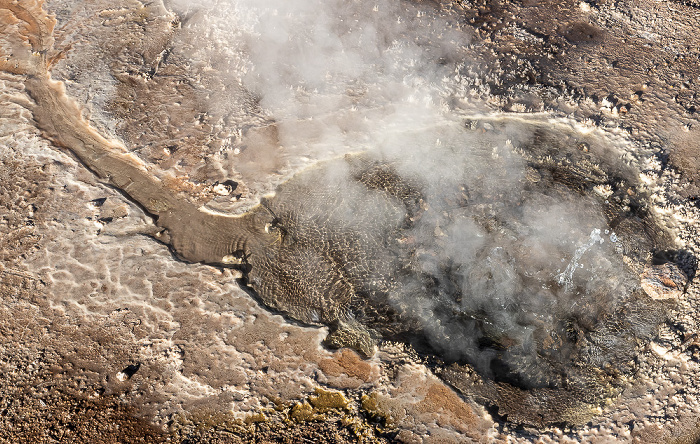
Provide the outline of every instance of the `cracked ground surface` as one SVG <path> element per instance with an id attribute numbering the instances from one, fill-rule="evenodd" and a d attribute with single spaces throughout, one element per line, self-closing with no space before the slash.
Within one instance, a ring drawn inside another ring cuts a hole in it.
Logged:
<path id="1" fill-rule="evenodd" d="M 233 272 L 176 261 L 165 247 L 142 235 L 152 229 L 147 214 L 115 190 L 99 182 L 69 155 L 51 146 L 34 126 L 21 75 L 4 72 L 2 78 L 1 146 L 0 290 L 2 298 L 0 439 L 9 442 L 298 442 L 323 436 L 326 441 L 395 440 L 406 442 L 476 441 L 489 442 L 695 442 L 698 436 L 698 403 L 697 286 L 693 281 L 673 311 L 673 317 L 641 351 L 639 377 L 583 428 L 538 430 L 513 427 L 455 393 L 399 347 L 385 346 L 374 359 L 364 360 L 348 349 L 333 351 L 321 347 L 324 331 L 291 323 L 263 309 L 235 284 Z M 632 141 L 629 155 L 643 160 L 641 175 L 653 192 L 655 211 L 673 226 L 682 247 L 698 255 L 698 154 L 700 135 L 696 112 L 698 88 L 698 8 L 693 2 L 419 2 L 465 36 L 457 53 L 465 61 L 457 75 L 461 88 L 454 106 L 515 113 L 547 112 Z M 236 77 L 246 70 L 245 47 L 232 45 L 223 19 L 212 10 L 187 10 L 170 3 L 49 1 L 44 7 L 56 16 L 55 47 L 65 51 L 52 69 L 96 128 L 125 142 L 144 163 L 158 167 L 172 186 L 213 207 L 239 211 L 304 164 L 304 139 L 281 139 L 279 126 L 254 91 L 244 90 Z M 353 121 L 349 104 L 342 104 L 321 122 L 304 122 L 306 139 L 336 121 Z M 3 48 L 13 47 L 12 33 L 22 27 L 11 12 L 13 2 L 2 2 Z M 342 393 L 348 402 L 321 403 L 317 388 Z M 234 195 L 217 193 L 213 182 L 229 180 L 240 183 Z M 334 156 L 319 148 L 311 157 Z"/>

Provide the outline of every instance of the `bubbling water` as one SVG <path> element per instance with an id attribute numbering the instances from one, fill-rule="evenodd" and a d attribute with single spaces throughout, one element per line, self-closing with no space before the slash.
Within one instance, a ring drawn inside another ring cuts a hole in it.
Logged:
<path id="1" fill-rule="evenodd" d="M 384 161 L 390 162 L 403 177 L 421 185 L 424 212 L 401 235 L 402 242 L 395 250 L 407 265 L 395 273 L 400 283 L 388 295 L 391 306 L 407 319 L 417 319 L 422 329 L 420 335 L 405 332 L 416 347 L 447 362 L 467 362 L 485 377 L 525 387 L 561 387 L 566 385 L 567 368 L 578 358 L 577 339 L 570 336 L 571 324 L 581 324 L 594 330 L 605 314 L 632 297 L 638 285 L 638 278 L 624 260 L 624 255 L 602 237 L 603 231 L 610 230 L 611 212 L 620 209 L 609 202 L 621 196 L 621 187 L 616 185 L 617 195 L 606 200 L 592 192 L 594 186 L 613 181 L 608 173 L 598 177 L 582 168 L 575 182 L 567 175 L 574 168 L 560 159 L 580 155 L 571 139 L 568 146 L 543 146 L 526 135 L 544 131 L 565 141 L 568 135 L 531 127 L 520 133 L 519 140 L 509 136 L 517 129 L 506 119 L 497 131 L 474 134 L 449 124 L 438 129 L 395 139 L 379 149 Z M 396 144 L 403 155 L 394 157 Z M 637 233 L 625 233 L 630 237 L 645 237 Z M 604 166 L 614 172 L 616 164 Z M 638 216 L 615 214 L 615 218 Z M 648 240 L 641 240 L 651 250 Z"/>

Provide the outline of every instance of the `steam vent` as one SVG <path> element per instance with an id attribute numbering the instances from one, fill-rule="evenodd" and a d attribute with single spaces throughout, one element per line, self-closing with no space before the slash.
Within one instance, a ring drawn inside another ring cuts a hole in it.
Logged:
<path id="1" fill-rule="evenodd" d="M 0 0 L 0 443 L 245 443 L 249 442 L 416 443 L 700 443 L 700 295 L 695 277 L 700 246 L 700 124 L 697 113 L 700 78 L 700 4 L 694 1 L 642 1 L 197 0 Z"/>

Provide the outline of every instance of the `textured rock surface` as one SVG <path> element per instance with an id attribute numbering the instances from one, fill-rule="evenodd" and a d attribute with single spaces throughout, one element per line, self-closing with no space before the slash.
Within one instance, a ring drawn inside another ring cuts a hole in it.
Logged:
<path id="1" fill-rule="evenodd" d="M 667 263 L 660 265 L 653 265 L 648 267 L 641 275 L 641 285 L 643 290 L 651 297 L 655 299 L 666 299 L 673 298 L 677 299 L 682 297 L 685 288 L 688 283 L 688 279 L 684 272 L 675 265 L 671 263 Z"/>
<path id="2" fill-rule="evenodd" d="M 260 308 L 233 284 L 234 273 L 174 261 L 167 249 L 139 235 L 153 230 L 142 210 L 92 178 L 79 165 L 41 140 L 25 107 L 32 108 L 20 75 L 3 74 L 3 141 L 4 189 L 2 287 L 8 326 L 3 337 L 16 377 L 25 380 L 26 394 L 8 393 L 11 414 L 23 416 L 22 403 L 33 413 L 49 406 L 59 421 L 49 428 L 39 412 L 35 429 L 54 430 L 42 440 L 59 439 L 89 416 L 99 424 L 124 423 L 122 437 L 158 433 L 147 424 L 152 418 L 159 424 L 202 410 L 230 412 L 244 417 L 279 402 L 293 402 L 313 392 L 318 384 L 376 394 L 380 411 L 392 416 L 392 433 L 404 441 L 474 437 L 534 439 L 527 434 L 495 425 L 482 408 L 468 404 L 408 357 L 383 350 L 375 360 L 363 361 L 347 350 L 334 353 L 319 347 L 324 331 L 289 324 Z M 659 3 L 542 4 L 455 4 L 457 21 L 472 22 L 460 29 L 474 38 L 462 55 L 484 61 L 485 71 L 468 66 L 461 79 L 473 94 L 509 111 L 547 109 L 594 121 L 613 132 L 620 126 L 645 150 L 631 151 L 650 190 L 655 191 L 658 216 L 679 224 L 680 246 L 695 252 L 697 209 L 687 197 L 694 197 L 692 103 L 696 89 L 692 51 L 672 41 L 689 29 L 683 44 L 694 41 L 692 6 L 669 2 L 663 16 L 673 19 L 673 33 L 662 23 L 653 25 L 647 17 L 659 13 Z M 272 188 L 299 165 L 295 142 L 286 140 L 285 152 L 265 151 L 280 137 L 251 94 L 236 89 L 227 116 L 212 115 L 209 103 L 219 77 L 188 51 L 176 52 L 202 36 L 196 25 L 207 27 L 207 13 L 177 14 L 164 6 L 125 2 L 122 7 L 53 2 L 47 6 L 58 15 L 57 48 L 72 44 L 64 59 L 56 61 L 54 75 L 68 79 L 68 92 L 88 106 L 94 125 L 123 139 L 147 163 L 165 171 L 160 179 L 197 201 L 228 208 L 249 205 L 252 197 Z M 697 290 L 692 286 L 673 312 L 672 319 L 638 356 L 640 377 L 594 421 L 593 426 L 565 433 L 555 428 L 540 432 L 544 441 L 619 439 L 644 442 L 692 439 L 696 425 L 686 414 L 697 409 L 695 321 Z M 214 183 L 232 178 L 240 182 L 241 200 L 215 198 Z M 242 127 L 238 118 L 252 124 L 240 140 L 220 132 Z M 630 87 L 629 76 L 618 72 L 629 59 L 628 68 L 644 85 Z M 666 153 L 684 175 L 679 176 L 663 163 Z M 221 166 L 220 152 L 229 152 L 231 168 Z M 117 377 L 133 366 L 138 366 L 131 378 Z M 217 431 L 199 439 L 224 439 Z M 173 149 L 167 133 L 182 146 Z M 630 103 L 620 101 L 631 88 Z M 2 18 L 19 27 L 5 11 Z M 18 342 L 25 353 L 12 353 Z M 234 161 L 236 149 L 247 154 Z M 144 421 L 130 419 L 132 414 L 143 415 Z M 313 122 L 304 131 L 313 135 Z M 325 121 L 343 120 L 335 115 Z"/>

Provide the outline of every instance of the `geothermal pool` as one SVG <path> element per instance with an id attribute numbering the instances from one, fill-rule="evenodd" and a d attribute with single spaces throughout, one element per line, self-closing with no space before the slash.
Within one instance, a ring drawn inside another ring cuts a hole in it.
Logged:
<path id="1" fill-rule="evenodd" d="M 37 349 L 46 350 L 30 377 L 84 402 L 116 402 L 132 410 L 125 416 L 187 435 L 206 416 L 211 424 L 236 423 L 239 432 L 291 417 L 298 430 L 339 419 L 377 437 L 445 436 L 449 439 L 507 434 L 527 441 L 529 432 L 552 438 L 565 429 L 572 440 L 592 423 L 619 423 L 646 410 L 637 394 L 656 356 L 676 367 L 680 385 L 695 363 L 668 354 L 690 353 L 691 329 L 674 326 L 694 269 L 694 258 L 673 220 L 659 207 L 658 156 L 620 131 L 549 113 L 502 112 L 476 94 L 487 86 L 470 76 L 471 38 L 453 10 L 392 3 L 246 3 L 125 5 L 122 10 L 55 2 L 42 6 L 57 14 L 58 26 L 39 3 L 23 5 L 2 3 L 7 28 L 2 79 L 7 101 L 3 127 L 4 236 L 3 295 L 8 321 L 29 361 Z M 632 399 L 634 414 L 620 399 Z"/>

